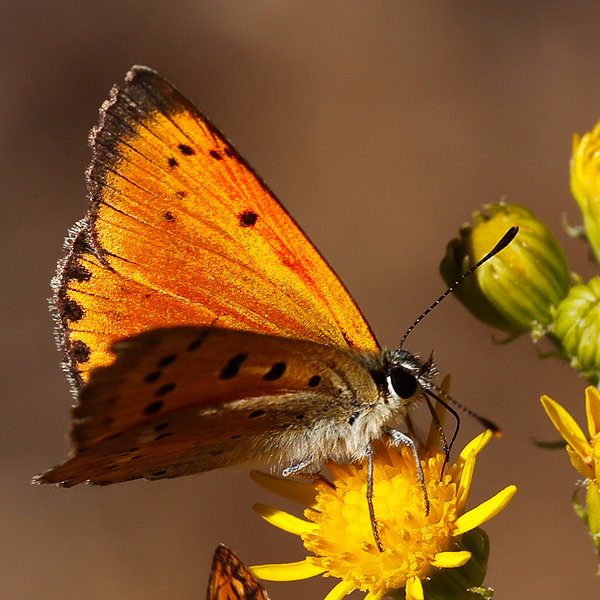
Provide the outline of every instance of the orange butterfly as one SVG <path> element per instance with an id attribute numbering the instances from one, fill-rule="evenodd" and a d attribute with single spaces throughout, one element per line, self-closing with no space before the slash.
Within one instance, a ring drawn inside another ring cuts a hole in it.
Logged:
<path id="1" fill-rule="evenodd" d="M 66 355 L 66 366 L 78 396 L 71 433 L 75 448 L 69 460 L 37 477 L 40 483 L 58 483 L 67 487 L 86 481 L 102 485 L 139 478 L 156 479 L 181 476 L 241 463 L 271 463 L 290 475 L 332 459 L 370 460 L 373 440 L 409 445 L 420 469 L 414 442 L 394 427 L 403 422 L 410 405 L 438 388 L 432 383 L 433 364 L 403 350 L 381 350 L 363 316 L 338 278 L 263 182 L 226 139 L 188 100 L 153 70 L 137 66 L 128 73 L 124 88 L 114 88 L 101 110 L 100 125 L 90 134 L 93 158 L 87 173 L 91 204 L 87 216 L 72 229 L 54 284 L 58 334 Z"/>
<path id="2" fill-rule="evenodd" d="M 207 600 L 270 600 L 267 592 L 257 579 L 248 571 L 233 551 L 223 545 L 219 545 L 214 553 L 210 577 L 207 592 Z"/>

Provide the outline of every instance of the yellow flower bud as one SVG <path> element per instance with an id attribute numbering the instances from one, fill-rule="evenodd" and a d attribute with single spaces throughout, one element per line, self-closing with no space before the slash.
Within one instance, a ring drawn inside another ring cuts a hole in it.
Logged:
<path id="1" fill-rule="evenodd" d="M 573 151 L 570 167 L 570 181 L 571 191 L 582 212 L 585 233 L 596 261 L 600 264 L 600 123 L 598 123 L 592 131 L 587 133 L 581 139 L 576 133 L 573 137 L 572 147 Z"/>
<path id="2" fill-rule="evenodd" d="M 519 232 L 510 245 L 493 258 L 477 269 L 475 273 L 457 287 L 455 295 L 479 320 L 516 336 L 528 330 L 536 339 L 543 334 L 552 321 L 553 310 L 567 294 L 570 278 L 567 261 L 561 248 L 546 226 L 528 210 L 518 205 L 500 203 L 487 206 L 490 215 L 479 212 L 473 214 L 475 226 L 463 226 L 460 231 L 461 238 L 452 240 L 448 246 L 447 253 L 440 266 L 441 275 L 449 286 L 488 253 L 512 225 L 519 225 Z"/>
<path id="3" fill-rule="evenodd" d="M 572 287 L 564 300 L 558 304 L 552 330 L 553 334 L 559 339 L 564 350 L 570 359 L 572 367 L 582 372 L 587 378 L 600 371 L 600 277 L 594 277 L 587 284 L 579 283 Z"/>

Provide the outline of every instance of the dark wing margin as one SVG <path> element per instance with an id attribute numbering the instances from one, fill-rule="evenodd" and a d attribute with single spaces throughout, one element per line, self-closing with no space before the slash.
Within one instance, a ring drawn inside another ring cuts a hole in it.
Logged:
<path id="1" fill-rule="evenodd" d="M 130 134 L 153 113 L 158 112 L 168 116 L 185 110 L 205 124 L 216 139 L 223 140 L 237 160 L 246 167 L 268 194 L 277 202 L 299 231 L 303 232 L 259 175 L 235 149 L 229 141 L 194 105 L 173 86 L 153 70 L 143 66 L 134 66 L 126 75 L 124 88 L 113 86 L 108 100 L 104 102 L 100 110 L 99 125 L 93 128 L 89 137 L 89 144 L 93 152 L 92 160 L 86 172 L 89 203 L 89 209 L 84 218 L 74 225 L 65 241 L 65 256 L 59 261 L 56 275 L 52 281 L 53 296 L 51 300 L 51 308 L 55 319 L 57 344 L 64 354 L 63 367 L 69 378 L 73 393 L 77 394 L 84 382 L 81 366 L 88 361 L 92 350 L 84 341 L 72 339 L 71 329 L 83 316 L 83 306 L 68 296 L 70 282 L 84 282 L 89 280 L 91 273 L 86 267 L 86 261 L 94 260 L 107 270 L 113 270 L 106 258 L 108 254 L 99 242 L 96 232 L 96 223 L 99 206 L 102 202 L 102 191 L 107 184 L 107 174 L 114 170 L 120 159 L 117 147 L 126 135 Z M 366 320 L 354 302 L 375 345 L 376 340 Z M 349 336 L 342 329 L 342 323 L 337 323 L 349 346 L 354 347 Z M 340 281 L 350 300 L 351 295 Z"/>

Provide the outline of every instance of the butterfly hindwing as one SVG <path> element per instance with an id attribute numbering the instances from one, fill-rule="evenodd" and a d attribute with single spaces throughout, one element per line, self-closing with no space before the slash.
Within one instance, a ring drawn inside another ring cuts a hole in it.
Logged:
<path id="1" fill-rule="evenodd" d="M 135 66 L 128 74 L 123 89 L 115 88 L 102 108 L 100 124 L 91 134 L 93 157 L 88 173 L 91 206 L 85 218 L 75 227 L 67 243 L 67 256 L 60 264 L 54 287 L 60 340 L 67 353 L 67 366 L 77 387 L 86 381 L 92 368 L 109 364 L 113 358 L 108 349 L 112 342 L 152 328 L 188 324 L 234 328 L 340 346 L 370 350 L 379 348 L 363 316 L 337 277 L 266 186 L 219 131 L 172 86 L 151 69 Z"/>
<path id="2" fill-rule="evenodd" d="M 72 438 L 75 444 L 74 454 L 65 463 L 41 475 L 37 481 L 71 486 L 84 481 L 105 484 L 140 478 L 156 479 L 181 476 L 236 464 L 275 461 L 284 467 L 312 457 L 317 463 L 325 457 L 318 452 L 345 453 L 327 438 L 330 422 L 340 423 L 335 434 L 351 436 L 350 426 L 362 409 L 378 398 L 378 388 L 366 365 L 371 356 L 376 364 L 376 353 L 358 352 L 312 342 L 220 328 L 183 326 L 149 331 L 113 344 L 117 358 L 112 365 L 93 370 L 73 412 Z M 321 444 L 311 443 L 317 434 Z"/>

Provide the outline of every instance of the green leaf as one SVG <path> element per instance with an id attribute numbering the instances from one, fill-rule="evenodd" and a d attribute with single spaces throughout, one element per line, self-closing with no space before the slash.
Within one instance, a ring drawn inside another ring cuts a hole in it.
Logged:
<path id="1" fill-rule="evenodd" d="M 539 448 L 547 450 L 564 450 L 566 446 L 566 442 L 562 439 L 553 441 L 544 441 L 532 439 L 532 443 Z"/>
<path id="2" fill-rule="evenodd" d="M 578 502 L 577 496 L 579 491 L 577 488 L 573 494 L 571 501 L 573 508 L 575 512 L 584 522 L 587 527 L 588 523 L 588 514 L 586 508 Z"/>

